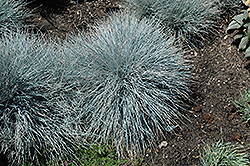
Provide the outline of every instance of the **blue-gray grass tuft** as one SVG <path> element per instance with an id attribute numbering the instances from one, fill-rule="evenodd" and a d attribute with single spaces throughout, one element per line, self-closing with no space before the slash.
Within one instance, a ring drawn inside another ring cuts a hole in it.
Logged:
<path id="1" fill-rule="evenodd" d="M 239 101 L 238 99 L 238 101 L 234 99 L 234 101 L 233 102 L 238 110 L 237 111 L 241 113 L 243 117 L 246 121 L 246 123 L 249 123 L 250 121 L 250 104 L 249 106 L 250 100 L 250 91 L 248 90 L 247 92 L 247 89 L 243 95 L 240 91 L 240 95 L 241 97 Z"/>
<path id="2" fill-rule="evenodd" d="M 22 28 L 26 27 L 25 20 L 26 22 L 27 18 L 31 16 L 31 11 L 27 10 L 27 8 L 25 8 L 26 2 L 23 1 L 25 0 L 0 0 L 0 29 L 1 31 L 6 30 L 10 30 L 14 28 Z"/>
<path id="3" fill-rule="evenodd" d="M 51 163 L 58 163 L 63 156 L 71 155 L 77 134 L 77 123 L 74 119 L 74 111 L 71 107 L 74 103 L 67 99 L 70 91 L 70 86 L 66 86 L 64 82 L 65 74 L 62 66 L 65 65 L 63 60 L 59 55 L 52 43 L 46 43 L 43 38 L 37 34 L 29 36 L 25 32 L 21 33 L 9 33 L 5 32 L 0 41 L 0 151 L 6 154 L 13 165 L 18 165 L 23 164 L 28 161 L 37 166 L 42 155 L 45 159 Z"/>
<path id="4" fill-rule="evenodd" d="M 249 157 L 247 153 L 245 151 L 243 146 L 239 145 L 233 145 L 232 143 L 228 142 L 229 143 L 224 143 L 222 139 L 221 141 L 219 141 L 215 144 L 211 146 L 207 144 L 206 145 L 202 153 L 200 151 L 200 165 L 203 166 L 223 165 L 227 165 L 236 166 L 236 165 L 245 166 L 249 165 Z"/>
<path id="5" fill-rule="evenodd" d="M 222 16 L 222 17 L 226 15 L 230 15 L 230 16 L 234 15 L 244 9 L 245 6 L 245 8 L 247 7 L 243 4 L 245 3 L 244 0 L 218 0 L 217 2 L 216 0 L 216 5 L 217 3 L 219 10 L 220 8 L 220 13 L 218 14 Z"/>
<path id="6" fill-rule="evenodd" d="M 136 11 L 136 15 L 139 19 L 148 18 L 153 18 L 157 20 L 159 17 L 158 18 L 157 14 L 161 9 L 165 2 L 165 0 L 126 0 L 126 2 L 125 4 L 128 8 Z"/>
<path id="7" fill-rule="evenodd" d="M 189 74 L 182 54 L 179 48 L 173 46 L 173 38 L 167 38 L 156 25 L 154 21 L 147 22 L 145 19 L 138 21 L 134 14 L 122 13 L 111 15 L 106 23 L 100 23 L 95 26 L 89 34 L 81 34 L 77 36 L 71 36 L 67 42 L 63 46 L 65 53 L 78 58 L 75 65 L 78 71 L 79 85 L 82 84 L 82 94 L 81 99 L 83 111 L 83 119 L 88 129 L 88 133 L 91 138 L 97 138 L 98 136 L 103 140 L 111 140 L 118 149 L 120 154 L 126 151 L 134 153 L 143 152 L 150 146 L 153 146 L 157 140 L 165 137 L 167 133 L 177 127 L 179 118 L 184 116 L 180 112 L 182 99 L 188 99 L 189 90 L 188 85 Z"/>
<path id="8" fill-rule="evenodd" d="M 147 17 L 148 18 L 153 18 L 161 23 L 166 32 L 171 33 L 168 35 L 173 35 L 181 41 L 191 46 L 199 46 L 200 42 L 204 42 L 209 33 L 216 33 L 215 29 L 216 25 L 214 21 L 218 12 L 218 10 L 213 1 L 209 0 L 184 0 L 186 1 L 180 0 L 127 0 L 127 5 L 129 9 L 134 9 L 136 12 L 139 18 Z"/>

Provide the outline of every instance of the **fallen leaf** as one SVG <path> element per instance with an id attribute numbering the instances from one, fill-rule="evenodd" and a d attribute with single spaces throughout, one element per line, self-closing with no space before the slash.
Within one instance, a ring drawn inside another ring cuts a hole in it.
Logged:
<path id="1" fill-rule="evenodd" d="M 193 158 L 197 158 L 196 159 L 200 157 L 201 156 L 193 156 Z"/>
<path id="2" fill-rule="evenodd" d="M 205 118 L 205 119 L 208 123 L 212 123 L 212 122 L 214 119 L 215 118 L 211 115 L 207 115 L 203 117 Z"/>
<path id="3" fill-rule="evenodd" d="M 191 109 L 196 112 L 200 112 L 201 110 L 201 108 L 202 107 L 198 106 L 194 108 Z"/>
<path id="4" fill-rule="evenodd" d="M 241 142 L 243 137 L 242 138 L 241 134 L 236 134 L 230 139 L 236 141 Z"/>

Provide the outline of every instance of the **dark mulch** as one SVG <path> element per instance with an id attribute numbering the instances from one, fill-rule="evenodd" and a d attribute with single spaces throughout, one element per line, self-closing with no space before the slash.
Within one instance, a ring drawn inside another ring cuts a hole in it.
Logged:
<path id="1" fill-rule="evenodd" d="M 239 99 L 239 94 L 250 87 L 250 78 L 249 76 L 250 64 L 248 60 L 244 58 L 244 54 L 238 52 L 237 47 L 232 44 L 232 36 L 226 34 L 225 30 L 228 23 L 224 22 L 221 27 L 220 36 L 211 42 L 205 47 L 198 52 L 193 51 L 193 59 L 192 68 L 195 81 L 193 87 L 195 104 L 186 112 L 191 122 L 185 122 L 186 125 L 182 125 L 182 129 L 176 132 L 172 137 L 167 140 L 168 144 L 160 149 L 149 151 L 143 158 L 147 165 L 179 165 L 183 166 L 190 165 L 198 165 L 199 161 L 199 152 L 206 145 L 203 143 L 211 144 L 216 142 L 222 138 L 226 141 L 237 142 L 244 145 L 247 150 L 250 142 L 250 136 L 249 127 L 237 112 L 232 102 L 233 98 Z M 76 28 L 87 30 L 96 21 L 104 18 L 110 11 L 120 10 L 120 0 L 94 0 L 92 1 L 86 0 L 86 2 L 79 0 L 78 8 L 76 5 L 76 0 L 67 2 L 66 8 L 57 7 L 53 8 L 49 5 L 44 5 L 37 9 L 35 15 L 30 21 L 37 27 L 53 36 L 64 39 L 67 33 L 75 32 Z"/>
<path id="2" fill-rule="evenodd" d="M 230 142 L 242 144 L 247 149 L 249 149 L 250 138 L 249 125 L 244 123 L 243 119 L 241 117 L 237 112 L 232 102 L 233 98 L 240 99 L 240 92 L 244 93 L 244 90 L 249 89 L 250 85 L 249 65 L 249 61 L 245 59 L 243 53 L 239 53 L 236 46 L 232 45 L 232 37 L 227 35 L 223 30 L 220 37 L 219 37 L 204 48 L 198 54 L 194 53 L 193 72 L 196 82 L 193 89 L 196 103 L 189 111 L 188 115 L 192 123 L 185 123 L 188 125 L 183 127 L 179 133 L 177 133 L 175 138 L 171 139 L 167 146 L 156 153 L 153 156 L 155 163 L 152 165 L 178 165 L 182 166 L 187 165 L 199 165 L 199 151 L 202 151 L 205 145 L 204 143 L 211 144 L 215 143 L 222 138 L 226 142 L 230 141 Z M 147 163 L 150 163 L 152 160 L 148 158 Z"/>
<path id="3" fill-rule="evenodd" d="M 87 31 L 94 23 L 103 19 L 110 13 L 116 11 L 120 9 L 120 0 L 78 0 L 78 6 L 76 0 L 69 1 L 65 0 L 62 0 L 66 6 L 56 4 L 58 5 L 53 6 L 52 4 L 47 3 L 47 0 L 43 1 L 46 3 L 43 3 L 39 0 L 36 2 L 29 5 L 36 8 L 36 13 L 29 21 L 37 28 L 43 32 L 49 32 L 49 34 L 58 38 L 63 39 L 65 38 L 67 34 L 77 32 L 77 30 L 75 29 Z"/>

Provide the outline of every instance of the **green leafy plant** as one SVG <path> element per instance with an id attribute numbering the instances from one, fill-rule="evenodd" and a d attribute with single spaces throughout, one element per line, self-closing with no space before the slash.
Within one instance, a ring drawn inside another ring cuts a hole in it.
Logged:
<path id="1" fill-rule="evenodd" d="M 69 157 L 68 161 L 67 159 L 63 159 L 60 163 L 59 165 L 64 166 L 76 166 L 80 165 L 89 166 L 97 166 L 101 165 L 108 166 L 119 166 L 123 165 L 125 166 L 126 163 L 128 163 L 128 159 L 119 159 L 117 154 L 115 148 L 109 145 L 103 144 L 98 145 L 96 144 L 90 144 L 82 148 L 81 146 L 76 150 L 75 155 L 72 159 L 72 157 Z M 39 160 L 39 164 L 44 166 L 48 165 L 46 161 L 41 158 Z M 32 162 L 28 163 L 28 162 L 23 165 L 25 166 L 30 166 Z"/>
<path id="2" fill-rule="evenodd" d="M 89 34 L 82 33 L 77 36 L 73 34 L 63 45 L 64 52 L 72 57 L 76 57 L 76 67 L 78 79 L 76 81 L 82 88 L 81 92 L 78 92 L 81 103 L 82 111 L 82 119 L 87 129 L 86 135 L 89 135 L 90 139 L 103 141 L 112 139 L 112 142 L 118 150 L 118 154 L 128 153 L 129 155 L 140 152 L 144 153 L 149 146 L 153 147 L 158 139 L 166 137 L 167 133 L 171 132 L 174 128 L 178 127 L 178 122 L 183 115 L 179 111 L 184 109 L 180 106 L 184 99 L 189 100 L 189 91 L 188 84 L 190 77 L 185 60 L 179 48 L 173 45 L 173 38 L 169 38 L 163 34 L 160 28 L 152 21 L 143 20 L 139 21 L 134 14 L 125 12 L 115 14 L 109 17 L 106 23 L 98 23 Z"/>
<path id="3" fill-rule="evenodd" d="M 235 105 L 238 109 L 237 111 L 238 111 L 242 114 L 243 118 L 247 121 L 245 122 L 248 123 L 250 119 L 250 104 L 249 106 L 250 102 L 250 91 L 245 91 L 245 94 L 241 94 L 243 93 L 239 94 L 241 95 L 241 99 L 239 101 L 235 100 L 233 101 Z"/>
<path id="4" fill-rule="evenodd" d="M 217 33 L 215 29 L 216 27 L 215 20 L 217 16 L 218 10 L 213 1 L 207 0 L 184 0 L 186 1 L 180 0 L 127 0 L 127 4 L 128 8 L 136 11 L 137 15 L 141 18 L 147 17 L 148 18 L 152 18 L 158 21 L 163 27 L 169 35 L 173 35 L 177 38 L 182 42 L 191 46 L 195 46 L 195 47 L 199 46 L 210 33 L 214 34 Z"/>
<path id="5" fill-rule="evenodd" d="M 77 155 L 79 159 L 80 157 L 81 163 L 82 163 L 87 166 L 91 166 L 94 165 L 99 166 L 97 165 L 102 165 L 111 166 L 109 165 L 116 166 L 120 166 L 128 162 L 128 160 L 126 159 L 119 159 L 115 149 L 112 147 L 105 144 L 100 144 L 102 145 L 94 145 L 90 146 L 86 149 L 87 148 L 79 148 L 77 152 L 78 152 Z"/>
<path id="6" fill-rule="evenodd" d="M 200 151 L 200 161 L 202 166 L 237 166 L 235 165 L 245 166 L 249 165 L 248 155 L 247 153 L 243 151 L 243 146 L 237 145 L 232 145 L 229 141 L 228 143 L 224 143 L 222 139 L 222 141 L 218 141 L 217 143 L 211 146 L 207 144 L 202 153 Z"/>
<path id="7" fill-rule="evenodd" d="M 29 16 L 30 17 L 32 15 L 31 11 L 26 9 L 25 7 L 26 3 L 25 4 L 24 0 L 0 0 L 0 29 L 1 31 L 6 30 L 6 29 L 11 30 L 14 28 L 22 28 L 26 27 L 26 23 L 25 22 Z"/>
<path id="8" fill-rule="evenodd" d="M 0 152 L 4 153 L 9 159 L 11 165 L 19 165 L 28 161 L 35 165 L 39 164 L 39 160 L 41 156 L 45 156 L 45 161 L 52 161 L 56 163 L 64 156 L 68 156 L 73 155 L 74 147 L 77 143 L 79 127 L 76 119 L 74 119 L 76 111 L 72 108 L 73 102 L 67 99 L 70 94 L 70 86 L 62 82 L 68 77 L 65 72 L 63 66 L 70 66 L 64 62 L 62 57 L 60 57 L 52 42 L 47 43 L 43 37 L 38 34 L 34 34 L 30 35 L 25 32 L 5 32 L 0 39 Z"/>
<path id="9" fill-rule="evenodd" d="M 230 33 L 236 30 L 237 30 L 237 34 L 234 37 L 235 42 L 240 41 L 238 48 L 240 50 L 245 50 L 245 57 L 248 58 L 250 57 L 250 46 L 249 48 L 250 42 L 250 18 L 248 12 L 245 10 L 244 12 L 240 14 L 233 17 L 231 23 L 228 25 L 227 32 Z"/>

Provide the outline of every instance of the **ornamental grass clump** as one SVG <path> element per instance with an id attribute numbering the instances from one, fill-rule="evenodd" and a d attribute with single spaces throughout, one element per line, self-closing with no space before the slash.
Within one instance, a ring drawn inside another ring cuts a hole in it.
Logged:
<path id="1" fill-rule="evenodd" d="M 167 35 L 174 35 L 179 41 L 183 42 L 189 46 L 193 46 L 197 47 L 204 43 L 205 39 L 209 38 L 210 34 L 216 34 L 216 26 L 215 21 L 217 16 L 218 10 L 213 1 L 209 0 L 184 0 L 186 1 L 180 0 L 127 0 L 127 5 L 129 9 L 134 9 L 139 17 L 140 18 L 145 17 L 149 18 L 153 18 L 158 21 L 162 25 L 166 32 L 170 34 Z"/>
<path id="2" fill-rule="evenodd" d="M 129 8 L 127 9 L 131 9 L 135 11 L 136 11 L 136 15 L 139 19 L 148 18 L 154 18 L 156 20 L 160 18 L 157 16 L 157 12 L 159 12 L 164 4 L 164 0 L 126 0 L 125 3 L 125 5 Z"/>
<path id="3" fill-rule="evenodd" d="M 119 155 L 124 153 L 122 152 L 143 153 L 150 146 L 154 147 L 157 140 L 165 138 L 171 131 L 179 125 L 179 121 L 183 116 L 180 112 L 182 99 L 189 100 L 188 95 L 189 91 L 188 84 L 190 78 L 184 58 L 179 48 L 173 45 L 173 38 L 165 36 L 159 27 L 157 27 L 154 21 L 138 20 L 134 14 L 124 12 L 112 15 L 105 23 L 99 23 L 87 34 L 82 33 L 77 36 L 75 35 L 71 36 L 63 46 L 65 53 L 78 58 L 76 64 L 78 72 L 79 83 L 82 87 L 80 99 L 81 99 L 83 113 L 82 117 L 87 129 L 87 133 L 92 140 L 100 138 L 100 140 L 111 142 L 117 147 Z"/>
<path id="4" fill-rule="evenodd" d="M 74 109 L 70 107 L 75 103 L 69 100 L 65 100 L 70 93 L 70 86 L 67 86 L 64 82 L 65 73 L 62 66 L 65 65 L 62 57 L 57 56 L 58 52 L 54 47 L 52 43 L 47 43 L 39 34 L 28 35 L 26 32 L 10 33 L 5 32 L 0 39 L 0 152 L 4 153 L 9 159 L 11 165 L 20 165 L 29 162 L 39 166 L 39 160 L 42 158 L 51 163 L 57 164 L 63 157 L 70 156 L 74 149 L 73 147 L 76 143 L 77 133 L 79 129 L 76 120 L 74 122 Z"/>
<path id="5" fill-rule="evenodd" d="M 215 144 L 211 146 L 207 144 L 202 153 L 200 153 L 200 160 L 201 166 L 234 166 L 238 165 L 241 166 L 245 166 L 249 165 L 249 163 L 248 154 L 244 151 L 243 146 L 239 145 L 233 145 L 232 143 L 228 142 L 229 143 L 224 143 L 222 139 L 222 141 L 219 141 Z"/>
<path id="6" fill-rule="evenodd" d="M 235 100 L 234 98 L 233 104 L 234 103 L 237 109 L 237 113 L 238 111 L 243 117 L 247 124 L 248 123 L 250 122 L 250 91 L 248 90 L 247 92 L 246 90 L 244 94 L 240 93 L 241 98 L 239 100 Z"/>
<path id="7" fill-rule="evenodd" d="M 0 29 L 1 31 L 6 30 L 11 30 L 14 28 L 22 28 L 27 27 L 26 21 L 28 17 L 29 17 L 32 15 L 31 11 L 26 9 L 25 6 L 27 3 L 22 0 L 0 0 Z"/>

